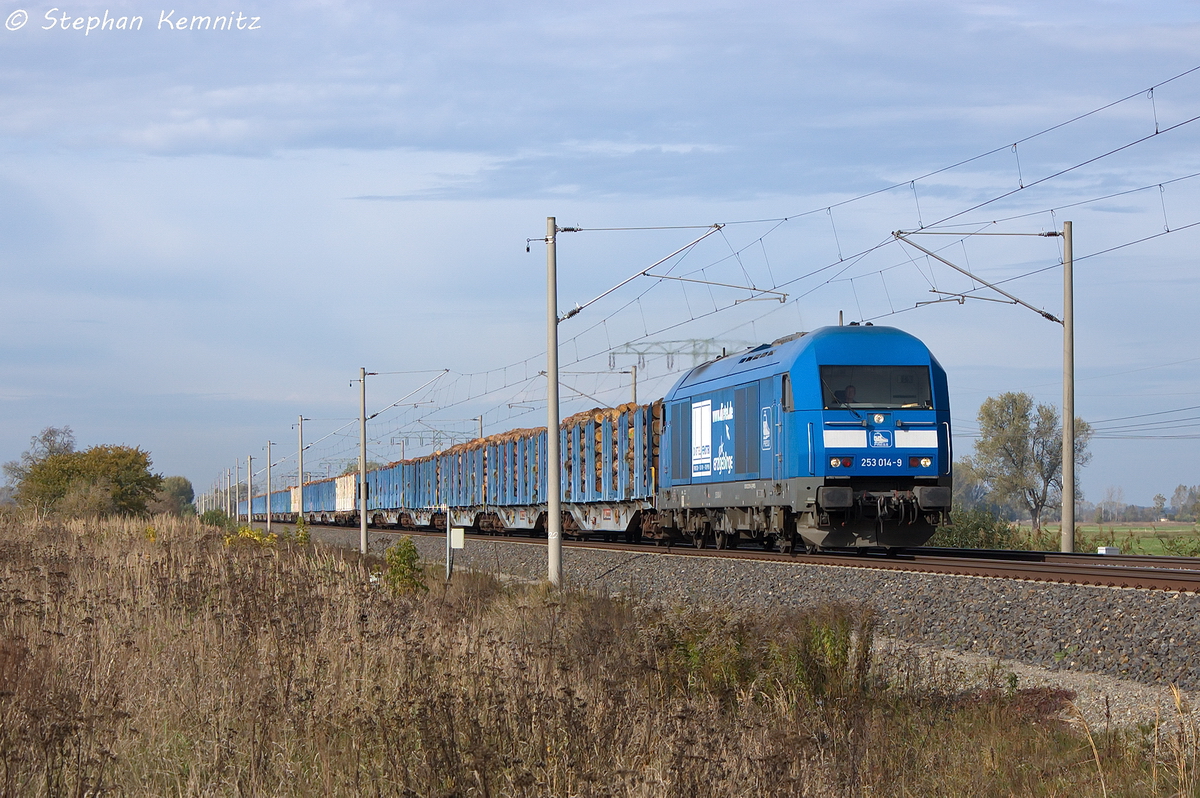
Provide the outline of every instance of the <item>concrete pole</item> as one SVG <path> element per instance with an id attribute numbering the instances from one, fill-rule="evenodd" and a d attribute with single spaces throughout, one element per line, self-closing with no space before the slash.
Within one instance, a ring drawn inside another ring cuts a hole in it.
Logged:
<path id="1" fill-rule="evenodd" d="M 560 586 L 562 577 L 561 552 L 561 461 L 559 435 L 560 418 L 559 407 L 558 324 L 556 266 L 556 237 L 557 229 L 555 217 L 548 217 L 546 239 L 547 253 L 547 365 L 548 414 L 547 425 L 547 490 L 548 578 L 552 585 Z"/>
<path id="2" fill-rule="evenodd" d="M 637 404 L 637 365 L 631 365 L 631 400 L 633 404 Z"/>
<path id="3" fill-rule="evenodd" d="M 444 505 L 445 521 L 445 578 L 448 583 L 452 577 L 453 558 L 451 532 L 452 526 L 450 508 L 448 503 Z"/>
<path id="4" fill-rule="evenodd" d="M 252 501 L 253 497 L 252 466 L 252 456 L 248 454 L 247 459 L 247 526 L 252 526 Z"/>
<path id="5" fill-rule="evenodd" d="M 271 467 L 271 450 L 272 442 L 268 440 L 266 448 L 267 457 L 266 470 L 266 495 L 265 500 L 266 522 L 266 533 L 270 535 L 272 520 L 272 498 L 271 494 L 272 490 Z"/>
<path id="6" fill-rule="evenodd" d="M 1063 416 L 1062 423 L 1063 467 L 1061 547 L 1062 552 L 1072 552 L 1074 548 L 1075 526 L 1075 474 L 1074 451 L 1075 442 L 1074 419 L 1074 341 L 1073 318 L 1073 242 L 1071 221 L 1064 221 L 1062 234 L 1064 242 L 1064 295 L 1063 318 Z"/>
<path id="7" fill-rule="evenodd" d="M 366 440 L 366 398 L 365 383 L 366 373 L 365 368 L 360 368 L 360 447 L 359 470 L 359 503 L 360 525 L 360 554 L 366 555 L 368 546 L 367 517 L 367 493 L 366 470 L 367 457 Z"/>
<path id="8" fill-rule="evenodd" d="M 303 518 L 304 508 L 304 466 L 303 453 L 304 449 L 303 438 L 303 417 L 301 413 L 298 418 L 298 483 L 299 507 L 294 509 L 298 520 Z"/>
<path id="9" fill-rule="evenodd" d="M 235 460 L 234 479 L 234 483 L 235 489 L 233 501 L 233 512 L 232 516 L 235 526 L 240 521 L 239 500 L 238 493 L 239 495 L 241 490 L 240 473 L 240 462 Z"/>

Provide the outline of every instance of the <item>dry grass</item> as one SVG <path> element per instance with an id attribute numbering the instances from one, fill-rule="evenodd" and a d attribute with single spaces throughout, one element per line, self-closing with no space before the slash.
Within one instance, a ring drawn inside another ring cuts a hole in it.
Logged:
<path id="1" fill-rule="evenodd" d="M 458 574 L 452 583 L 394 595 L 371 575 L 385 564 L 298 546 L 226 545 L 219 534 L 181 521 L 77 523 L 48 526 L 0 516 L 0 790 L 5 795 L 400 795 L 405 796 L 1196 795 L 1196 729 L 1174 735 L 1076 729 L 1062 719 L 1070 695 L 1010 686 L 961 694 L 916 663 L 872 662 L 870 620 L 857 608 L 828 607 L 802 613 L 661 609 L 541 587 L 503 587 L 487 575 Z"/>

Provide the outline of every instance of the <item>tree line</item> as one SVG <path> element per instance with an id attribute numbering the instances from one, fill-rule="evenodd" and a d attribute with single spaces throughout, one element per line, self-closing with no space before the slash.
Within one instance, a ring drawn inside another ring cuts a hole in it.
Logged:
<path id="1" fill-rule="evenodd" d="M 68 426 L 46 428 L 31 438 L 29 448 L 17 459 L 2 465 L 12 499 L 19 506 L 42 516 L 98 517 L 115 515 L 136 516 L 163 513 L 178 515 L 194 513 L 194 490 L 189 480 L 180 476 L 165 477 L 152 471 L 152 460 L 149 453 L 140 448 L 123 445 L 97 445 L 78 451 L 72 429 Z"/>
<path id="2" fill-rule="evenodd" d="M 1005 522 L 1029 517 L 1036 532 L 1048 520 L 1059 520 L 1062 500 L 1062 470 L 1063 464 L 1061 416 L 1056 406 L 1038 403 L 1027 393 L 1006 393 L 984 400 L 978 412 L 979 435 L 972 454 L 954 462 L 954 516 L 957 521 L 968 516 L 978 521 L 980 512 Z M 1077 519 L 1099 523 L 1128 522 L 1152 522 L 1164 519 L 1189 522 L 1200 520 L 1200 486 L 1178 485 L 1169 500 L 1162 494 L 1155 495 L 1153 506 L 1145 507 L 1125 503 L 1120 487 L 1109 488 L 1103 499 L 1093 504 L 1085 501 L 1077 480 L 1076 485 Z M 1089 423 L 1075 418 L 1075 463 L 1077 471 L 1091 461 L 1088 446 L 1093 432 Z"/>

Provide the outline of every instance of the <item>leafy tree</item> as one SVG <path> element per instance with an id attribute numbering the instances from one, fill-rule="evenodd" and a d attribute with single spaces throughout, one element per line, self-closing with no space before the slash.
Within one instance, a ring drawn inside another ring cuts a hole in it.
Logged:
<path id="1" fill-rule="evenodd" d="M 1063 459 L 1060 417 L 1056 407 L 1046 404 L 1035 405 L 1030 394 L 1009 392 L 985 400 L 978 413 L 981 438 L 975 443 L 974 472 L 987 489 L 991 501 L 1023 507 L 1029 514 L 1035 531 L 1040 530 L 1044 509 L 1061 501 Z M 1074 463 L 1080 468 L 1090 460 L 1087 445 L 1091 435 L 1091 426 L 1076 417 Z M 1076 483 L 1076 498 L 1082 495 Z"/>
<path id="2" fill-rule="evenodd" d="M 6 462 L 2 467 L 4 473 L 10 484 L 19 484 L 28 474 L 31 468 L 49 457 L 60 454 L 68 454 L 75 451 L 75 439 L 70 426 L 59 427 L 46 427 L 37 435 L 30 438 L 30 449 L 23 453 L 19 460 Z"/>
<path id="3" fill-rule="evenodd" d="M 1166 505 L 1166 497 L 1162 494 L 1156 494 L 1153 499 L 1154 503 L 1154 510 L 1155 520 L 1164 517 Z"/>
<path id="4" fill-rule="evenodd" d="M 1200 484 L 1190 488 L 1186 485 L 1181 485 L 1175 488 L 1175 492 L 1171 494 L 1171 510 L 1176 521 L 1191 521 L 1200 509 Z"/>
<path id="5" fill-rule="evenodd" d="M 20 504 L 48 511 L 70 512 L 89 515 L 98 514 L 144 515 L 162 484 L 162 477 L 150 471 L 152 463 L 149 453 L 138 448 L 118 445 L 93 446 L 83 452 L 63 451 L 51 454 L 33 463 L 26 472 L 17 489 L 17 499 Z"/>
<path id="6" fill-rule="evenodd" d="M 1174 520 L 1183 521 L 1195 519 L 1200 512 L 1200 485 L 1191 487 L 1181 484 L 1174 490 L 1171 502 Z"/>
<path id="7" fill-rule="evenodd" d="M 151 512 L 169 514 L 177 516 L 194 514 L 195 510 L 192 504 L 194 497 L 194 490 L 190 480 L 180 475 L 163 478 L 162 485 L 150 506 Z"/>
<path id="8" fill-rule="evenodd" d="M 987 503 L 987 488 L 980 481 L 975 472 L 973 461 L 967 456 L 953 463 L 953 508 L 971 509 Z"/>

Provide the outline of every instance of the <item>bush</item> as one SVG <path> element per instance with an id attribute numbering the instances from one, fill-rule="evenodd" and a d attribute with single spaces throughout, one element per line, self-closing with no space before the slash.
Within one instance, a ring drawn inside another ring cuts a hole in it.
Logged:
<path id="1" fill-rule="evenodd" d="M 233 526 L 233 521 L 223 510 L 217 509 L 209 509 L 200 515 L 199 520 L 202 525 L 224 529 L 231 529 Z"/>
<path id="2" fill-rule="evenodd" d="M 428 591 L 428 587 L 424 580 L 424 569 L 420 562 L 420 556 L 411 537 L 405 536 L 385 551 L 385 560 L 387 567 L 382 577 L 385 584 L 394 594 L 399 595 Z"/>
<path id="3" fill-rule="evenodd" d="M 1020 544 L 1017 527 L 985 508 L 977 507 L 972 509 L 951 511 L 951 525 L 940 527 L 927 545 L 955 548 L 999 549 L 1009 549 L 1018 548 Z"/>
<path id="4" fill-rule="evenodd" d="M 262 548 L 276 546 L 280 537 L 274 533 L 267 534 L 264 530 L 245 526 L 240 526 L 237 530 L 226 535 L 223 539 L 226 546 L 245 546 Z"/>
<path id="5" fill-rule="evenodd" d="M 303 545 L 308 545 L 311 541 L 311 534 L 303 515 L 299 515 L 296 521 L 293 537 L 294 542 Z"/>

